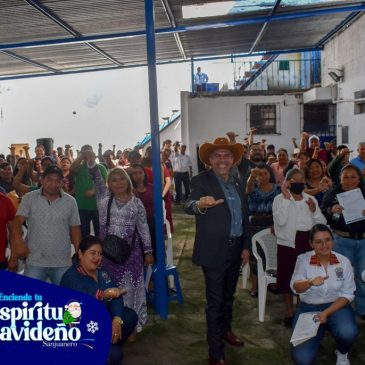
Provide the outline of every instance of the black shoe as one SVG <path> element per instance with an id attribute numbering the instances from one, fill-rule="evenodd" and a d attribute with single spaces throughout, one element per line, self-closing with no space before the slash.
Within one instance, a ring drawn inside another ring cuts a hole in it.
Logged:
<path id="1" fill-rule="evenodd" d="M 267 287 L 270 292 L 276 295 L 278 294 L 278 291 L 275 284 L 269 284 L 268 287 Z"/>
<path id="2" fill-rule="evenodd" d="M 361 315 L 360 318 L 365 321 L 365 314 L 363 315 Z"/>
<path id="3" fill-rule="evenodd" d="M 283 322 L 285 327 L 288 328 L 292 328 L 293 321 L 293 317 L 285 317 Z"/>

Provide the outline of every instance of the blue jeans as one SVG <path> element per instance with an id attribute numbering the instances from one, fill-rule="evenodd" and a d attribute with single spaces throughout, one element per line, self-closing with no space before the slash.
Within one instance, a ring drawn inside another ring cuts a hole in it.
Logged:
<path id="1" fill-rule="evenodd" d="M 333 251 L 337 252 L 345 256 L 349 259 L 351 263 L 354 268 L 354 272 L 356 288 L 355 297 L 355 304 L 356 314 L 360 316 L 365 314 L 365 283 L 361 279 L 361 274 L 365 269 L 365 239 L 358 240 L 347 238 L 341 237 L 334 233 L 335 242 L 334 246 Z"/>
<path id="2" fill-rule="evenodd" d="M 50 279 L 51 283 L 55 285 L 60 285 L 61 280 L 63 275 L 67 270 L 70 266 L 62 267 L 43 267 L 33 266 L 26 264 L 25 266 L 24 275 L 28 277 L 29 277 L 43 281 Z"/>
<path id="3" fill-rule="evenodd" d="M 314 365 L 316 362 L 316 356 L 321 342 L 324 336 L 326 328 L 330 331 L 336 342 L 337 348 L 342 354 L 348 353 L 351 347 L 355 341 L 358 335 L 358 329 L 355 318 L 354 312 L 351 306 L 347 305 L 329 316 L 326 324 L 320 325 L 316 336 L 295 347 L 291 345 L 291 352 L 295 365 Z M 293 329 L 301 313 L 316 311 L 322 311 L 329 307 L 332 303 L 316 305 L 301 302 L 294 317 L 293 324 Z"/>

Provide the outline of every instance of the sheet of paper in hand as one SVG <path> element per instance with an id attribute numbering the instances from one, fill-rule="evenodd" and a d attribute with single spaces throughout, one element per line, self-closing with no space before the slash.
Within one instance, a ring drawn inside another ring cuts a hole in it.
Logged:
<path id="1" fill-rule="evenodd" d="M 315 320 L 315 316 L 320 312 L 308 312 L 300 314 L 292 335 L 290 341 L 294 347 L 299 345 L 304 342 L 316 336 L 318 329 L 320 325 L 320 322 Z"/>
<path id="2" fill-rule="evenodd" d="M 346 224 L 352 223 L 361 220 L 365 219 L 365 217 L 362 213 L 363 210 L 365 210 L 365 200 L 360 189 L 359 188 L 337 194 L 337 198 L 339 203 L 344 209 L 342 213 Z"/>

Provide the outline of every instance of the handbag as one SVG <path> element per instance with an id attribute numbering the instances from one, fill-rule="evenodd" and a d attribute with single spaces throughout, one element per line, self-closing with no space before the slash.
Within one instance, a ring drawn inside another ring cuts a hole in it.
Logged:
<path id="1" fill-rule="evenodd" d="M 115 263 L 120 264 L 124 264 L 128 259 L 131 253 L 131 246 L 127 240 L 123 239 L 116 235 L 112 234 L 107 234 L 103 240 L 102 245 L 103 255 L 108 259 Z M 110 224 L 110 215 L 111 205 L 114 197 L 112 193 L 108 202 L 107 213 L 107 217 L 106 226 L 108 231 Z"/>

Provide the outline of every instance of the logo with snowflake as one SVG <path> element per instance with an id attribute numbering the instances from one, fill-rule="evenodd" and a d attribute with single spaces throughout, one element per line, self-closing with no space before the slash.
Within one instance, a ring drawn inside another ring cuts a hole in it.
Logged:
<path id="1" fill-rule="evenodd" d="M 87 331 L 93 333 L 93 334 L 99 330 L 99 327 L 97 322 L 91 321 L 87 324 Z"/>

